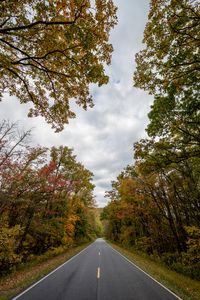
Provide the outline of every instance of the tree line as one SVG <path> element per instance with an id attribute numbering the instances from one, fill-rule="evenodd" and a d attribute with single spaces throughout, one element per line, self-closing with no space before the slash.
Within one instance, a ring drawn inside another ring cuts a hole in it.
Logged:
<path id="1" fill-rule="evenodd" d="M 136 55 L 136 70 L 134 74 L 134 85 L 145 90 L 155 97 L 149 115 L 149 124 L 147 128 L 148 137 L 139 141 L 134 144 L 134 164 L 126 167 L 112 183 L 112 190 L 107 192 L 110 201 L 102 214 L 102 218 L 107 220 L 107 226 L 106 233 L 108 238 L 127 246 L 131 246 L 163 261 L 169 266 L 194 278 L 200 279 L 200 147 L 200 101 L 199 92 L 200 62 L 199 58 L 200 42 L 200 9 L 198 1 L 169 1 L 151 1 L 148 21 L 145 28 L 144 37 L 145 48 Z"/>
<path id="2" fill-rule="evenodd" d="M 93 106 L 92 96 L 90 92 L 90 84 L 96 84 L 100 86 L 107 83 L 109 79 L 104 70 L 105 64 L 110 64 L 113 49 L 109 41 L 110 31 L 117 22 L 116 7 L 111 0 L 52 0 L 18 1 L 0 1 L 0 99 L 7 95 L 14 96 L 22 103 L 32 103 L 28 116 L 43 116 L 47 122 L 58 132 L 64 129 L 64 125 L 76 115 L 70 106 L 71 101 L 85 109 Z M 7 121 L 0 121 L 0 128 L 0 272 L 5 273 L 11 270 L 20 263 L 32 260 L 37 256 L 45 253 L 50 256 L 63 252 L 68 247 L 73 244 L 84 240 L 88 240 L 97 235 L 101 230 L 101 226 L 93 195 L 94 186 L 92 182 L 93 174 L 77 161 L 72 149 L 65 146 L 47 148 L 40 146 L 32 147 L 30 141 L 31 131 L 22 132 L 18 124 Z"/>
<path id="3" fill-rule="evenodd" d="M 7 273 L 20 263 L 32 260 L 37 256 L 45 253 L 50 255 L 50 256 L 61 253 L 73 244 L 88 241 L 99 234 L 100 229 L 94 210 L 95 204 L 93 194 L 94 186 L 92 182 L 93 174 L 77 161 L 72 149 L 63 146 L 47 148 L 39 146 L 32 147 L 30 141 L 31 135 L 31 131 L 23 132 L 17 123 L 11 123 L 7 121 L 2 121 L 0 125 L 0 266 L 1 274 Z"/>
<path id="4" fill-rule="evenodd" d="M 199 55 L 200 41 L 200 9 L 198 0 L 151 0 L 148 20 L 144 33 L 144 48 L 136 56 L 136 70 L 134 74 L 134 85 L 154 96 L 154 101 L 149 114 L 148 137 L 134 144 L 134 164 L 126 167 L 112 184 L 112 190 L 107 193 L 110 202 L 103 212 L 101 217 L 107 220 L 107 237 L 123 244 L 135 247 L 166 262 L 169 266 L 199 279 L 200 239 L 200 101 L 199 93 L 200 87 L 200 59 Z M 0 99 L 7 93 L 18 98 L 21 103 L 31 102 L 34 106 L 30 109 L 29 116 L 43 116 L 46 120 L 57 131 L 63 130 L 64 126 L 75 114 L 70 107 L 71 99 L 75 100 L 77 104 L 85 109 L 93 104 L 89 88 L 91 83 L 102 85 L 109 81 L 103 67 L 111 61 L 112 45 L 108 43 L 110 31 L 117 22 L 116 8 L 112 0 L 27 1 L 1 1 L 0 32 Z M 61 146 L 48 149 L 43 147 L 32 147 L 29 142 L 30 132 L 20 132 L 18 125 L 2 120 L 0 127 L 0 260 L 1 271 L 6 272 L 21 262 L 30 260 L 36 255 L 49 252 L 58 253 L 73 243 L 91 235 L 100 229 L 95 220 L 93 194 L 92 173 L 76 160 L 71 148 Z"/>

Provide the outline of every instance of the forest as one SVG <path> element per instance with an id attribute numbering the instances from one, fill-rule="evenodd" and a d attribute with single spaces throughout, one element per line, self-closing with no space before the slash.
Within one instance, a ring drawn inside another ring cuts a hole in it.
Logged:
<path id="1" fill-rule="evenodd" d="M 90 87 L 91 83 L 100 86 L 108 82 L 108 77 L 105 73 L 105 65 L 110 64 L 113 47 L 108 41 L 110 31 L 117 22 L 116 7 L 111 0 L 102 1 L 76 0 L 56 0 L 50 1 L 33 0 L 19 1 L 0 1 L 0 100 L 5 99 L 8 95 L 17 99 L 22 104 L 30 104 L 28 116 L 33 117 L 42 116 L 56 132 L 62 131 L 71 118 L 75 118 L 75 113 L 72 109 L 73 105 L 86 109 L 93 106 L 93 102 Z M 18 123 L 7 120 L 1 120 L 0 125 L 0 275 L 5 275 L 18 267 L 43 255 L 50 258 L 64 252 L 71 246 L 91 241 L 100 234 L 101 228 L 93 192 L 94 188 L 92 172 L 86 169 L 82 163 L 78 162 L 72 150 L 66 146 L 51 147 L 33 146 L 31 139 L 31 131 L 27 131 L 28 123 L 25 131 Z"/>
<path id="2" fill-rule="evenodd" d="M 134 144 L 134 163 L 125 167 L 112 184 L 112 189 L 106 193 L 110 201 L 102 213 L 102 219 L 106 220 L 106 234 L 107 238 L 128 247 L 147 253 L 150 257 L 163 262 L 171 268 L 193 278 L 200 279 L 200 99 L 199 89 L 200 75 L 199 70 L 200 64 L 199 59 L 200 33 L 200 14 L 198 1 L 151 1 L 148 21 L 145 28 L 144 37 L 145 48 L 136 54 L 136 70 L 134 74 L 134 85 L 146 91 L 155 97 L 149 113 L 149 124 L 146 130 L 148 137 L 139 141 Z"/>
<path id="3" fill-rule="evenodd" d="M 90 241 L 99 235 L 101 230 L 95 210 L 95 203 L 93 193 L 94 186 L 92 182 L 93 174 L 77 161 L 72 149 L 65 146 L 47 148 L 39 146 L 35 147 L 31 147 L 31 131 L 22 131 L 18 123 L 11 123 L 7 121 L 2 121 L 0 125 L 0 200 L 0 265 L 1 275 L 8 273 L 21 264 L 35 259 L 36 257 L 45 253 L 46 257 L 52 257 L 64 252 L 71 246 Z"/>
<path id="4" fill-rule="evenodd" d="M 132 164 L 126 166 L 112 183 L 112 189 L 106 192 L 109 201 L 101 214 L 106 238 L 121 245 L 144 253 L 175 270 L 200 281 L 200 88 L 200 9 L 198 0 L 150 0 L 148 19 L 143 38 L 143 49 L 135 55 L 136 68 L 133 77 L 133 85 L 153 96 L 154 100 L 148 115 L 149 123 L 146 129 L 147 137 L 134 143 Z M 117 9 L 112 0 L 77 0 L 13 1 L 1 1 L 0 32 L 0 100 L 6 95 L 17 98 L 21 104 L 30 104 L 29 117 L 42 116 L 56 132 L 62 131 L 71 118 L 75 118 L 75 105 L 86 110 L 94 105 L 90 87 L 95 84 L 99 86 L 108 83 L 109 79 L 104 70 L 111 62 L 112 46 L 109 42 L 110 31 L 117 23 Z M 49 257 L 62 253 L 74 245 L 92 240 L 103 233 L 93 193 L 94 189 L 92 172 L 79 162 L 71 149 L 65 145 L 47 148 L 41 145 L 33 146 L 31 139 L 31 131 L 24 131 L 20 124 L 3 119 L 0 123 L 0 275 L 8 274 L 21 264 L 31 261 L 43 254 Z"/>

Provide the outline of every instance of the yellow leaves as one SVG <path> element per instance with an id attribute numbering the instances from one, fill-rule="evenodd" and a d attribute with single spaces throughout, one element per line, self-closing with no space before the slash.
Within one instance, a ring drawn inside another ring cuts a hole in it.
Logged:
<path id="1" fill-rule="evenodd" d="M 78 215 L 72 214 L 68 216 L 64 226 L 65 226 L 65 234 L 62 240 L 63 243 L 65 244 L 69 244 L 73 243 L 74 239 L 75 229 L 76 223 L 79 219 Z"/>
<path id="2" fill-rule="evenodd" d="M 67 235 L 72 236 L 73 236 L 74 232 L 74 228 L 75 228 L 74 224 L 70 223 L 67 223 L 65 226 L 65 230 L 66 228 Z"/>
<path id="3" fill-rule="evenodd" d="M 28 0 L 24 4 L 22 0 L 15 5 L 20 12 L 12 15 L 18 15 L 9 19 L 9 28 L 3 25 L 0 29 L 0 34 L 4 36 L 0 43 L 0 60 L 3 67 L 1 71 L 1 79 L 0 90 L 5 85 L 10 94 L 17 96 L 21 103 L 32 102 L 34 106 L 29 113 L 30 117 L 41 115 L 51 124 L 56 131 L 60 131 L 70 118 L 76 117 L 69 107 L 69 101 L 75 98 L 77 103 L 85 109 L 93 104 L 89 89 L 90 83 L 95 83 L 99 85 L 105 84 L 109 81 L 102 66 L 110 62 L 112 47 L 109 47 L 108 40 L 110 30 L 116 22 L 116 13 L 114 3 L 110 0 L 100 1 L 91 10 L 91 1 L 87 0 L 49 1 L 33 1 Z M 9 3 L 0 4 L 2 14 L 2 19 L 7 18 L 5 6 L 9 6 Z M 33 19 L 30 18 L 28 11 L 33 11 Z M 7 34 L 6 30 L 13 33 L 11 35 Z M 98 15 L 103 17 L 98 21 Z M 87 70 L 93 70 L 91 74 Z M 96 9 L 97 14 L 93 13 Z M 7 11 L 13 11 L 11 8 Z M 104 45 L 108 45 L 107 49 Z"/>
<path id="4" fill-rule="evenodd" d="M 18 263 L 20 262 L 22 257 L 20 254 L 15 254 L 15 250 L 17 246 L 17 242 L 20 234 L 21 234 L 22 229 L 20 225 L 16 225 L 13 227 L 9 228 L 7 224 L 1 224 L 0 231 L 0 266 L 2 269 L 5 268 L 9 268 L 13 264 Z"/>
<path id="5" fill-rule="evenodd" d="M 199 257 L 200 259 L 200 228 L 196 226 L 185 226 L 185 229 L 187 233 L 189 236 L 187 243 L 189 250 L 189 252 L 195 252 Z"/>
<path id="6" fill-rule="evenodd" d="M 68 237 L 69 238 L 73 239 L 74 235 L 76 222 L 80 219 L 79 218 L 77 215 L 73 214 L 72 214 L 68 216 L 67 219 L 66 223 L 65 224 L 65 230 Z"/>
<path id="7" fill-rule="evenodd" d="M 4 272 L 8 272 L 9 269 L 17 266 L 21 259 L 32 261 L 37 254 L 54 255 L 60 250 L 60 246 L 64 248 L 70 244 L 83 238 L 88 239 L 90 233 L 94 233 L 95 229 L 92 222 L 91 209 L 94 205 L 92 193 L 94 186 L 91 182 L 93 174 L 77 161 L 72 149 L 65 146 L 53 147 L 50 149 L 39 147 L 33 148 L 29 147 L 28 139 L 30 132 L 22 133 L 16 123 L 10 125 L 7 121 L 3 121 L 0 125 L 1 150 L 0 169 L 1 181 L 1 197 L 0 206 L 1 210 L 0 221 L 0 275 Z M 54 251 L 51 249 L 58 249 Z"/>
<path id="8" fill-rule="evenodd" d="M 188 249 L 187 253 L 183 256 L 184 264 L 186 265 L 191 264 L 195 264 L 200 262 L 200 228 L 196 226 L 185 226 L 185 229 L 189 237 L 188 236 L 187 245 Z"/>
<path id="9" fill-rule="evenodd" d="M 134 196 L 135 192 L 135 183 L 133 179 L 131 178 L 124 178 L 126 179 L 122 179 L 121 182 L 120 192 L 123 194 L 121 195 Z"/>

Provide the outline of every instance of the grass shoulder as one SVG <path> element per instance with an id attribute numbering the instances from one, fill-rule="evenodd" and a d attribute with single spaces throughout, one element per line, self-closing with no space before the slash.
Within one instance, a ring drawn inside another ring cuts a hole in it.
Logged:
<path id="1" fill-rule="evenodd" d="M 85 243 L 81 245 L 70 248 L 65 252 L 54 257 L 50 258 L 42 257 L 38 260 L 33 261 L 24 265 L 18 270 L 4 277 L 0 278 L 0 300 L 6 300 L 10 299 L 16 295 L 20 293 L 28 287 L 55 269 L 81 251 L 88 246 L 91 242 L 89 243 Z"/>
<path id="2" fill-rule="evenodd" d="M 176 272 L 159 263 L 154 261 L 146 255 L 142 253 L 136 252 L 133 250 L 125 249 L 120 245 L 112 243 L 109 241 L 107 241 L 112 247 L 118 251 L 127 258 L 158 281 L 173 292 L 178 296 L 184 300 L 200 300 L 200 282 L 192 279 Z"/>

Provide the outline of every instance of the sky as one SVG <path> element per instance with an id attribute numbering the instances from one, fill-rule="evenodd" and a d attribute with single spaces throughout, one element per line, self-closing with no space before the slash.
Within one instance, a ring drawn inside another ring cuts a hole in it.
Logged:
<path id="1" fill-rule="evenodd" d="M 5 96 L 0 104 L 0 119 L 8 119 L 13 122 L 20 121 L 21 126 L 25 131 L 33 127 L 32 136 L 32 144 L 39 145 L 47 147 L 64 145 L 74 149 L 74 153 L 79 161 L 88 169 L 93 172 L 94 176 L 93 182 L 96 187 L 94 191 L 96 202 L 99 207 L 103 207 L 107 204 L 108 200 L 105 196 L 105 191 L 111 190 L 111 183 L 127 165 L 133 163 L 133 144 L 146 136 L 145 129 L 148 123 L 148 119 L 147 115 L 150 109 L 152 102 L 152 98 L 145 92 L 133 87 L 133 73 L 136 67 L 134 59 L 136 53 L 144 47 L 142 43 L 144 28 L 147 20 L 149 0 L 113 0 L 118 7 L 118 25 L 111 31 L 110 40 L 114 48 L 111 65 L 106 68 L 106 72 L 110 78 L 109 83 L 101 87 L 92 86 L 91 91 L 95 105 L 93 108 L 86 111 L 75 106 L 76 118 L 71 120 L 60 133 L 55 133 L 50 125 L 46 124 L 42 117 L 32 118 L 27 118 L 28 108 L 27 104 L 20 104 L 18 100 L 13 97 Z"/>

